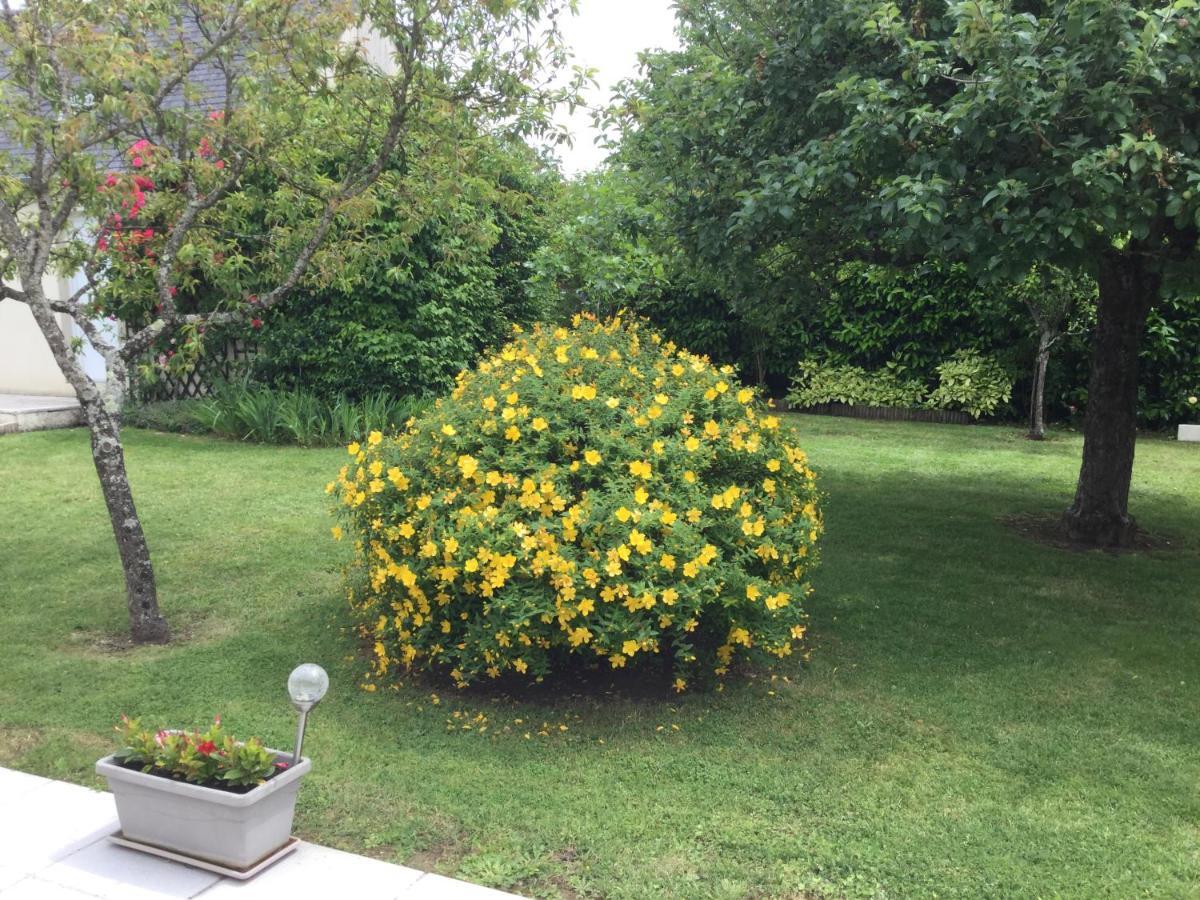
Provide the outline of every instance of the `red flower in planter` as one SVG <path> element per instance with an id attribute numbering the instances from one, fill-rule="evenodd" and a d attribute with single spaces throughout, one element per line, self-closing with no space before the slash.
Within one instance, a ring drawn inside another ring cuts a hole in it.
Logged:
<path id="1" fill-rule="evenodd" d="M 204 741 L 197 746 L 197 752 L 205 756 L 211 755 L 217 748 L 215 743 L 211 741 Z"/>

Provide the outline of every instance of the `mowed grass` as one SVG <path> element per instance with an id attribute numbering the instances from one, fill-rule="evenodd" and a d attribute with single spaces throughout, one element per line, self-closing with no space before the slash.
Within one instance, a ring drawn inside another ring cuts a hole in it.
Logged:
<path id="1" fill-rule="evenodd" d="M 828 527 L 812 599 L 812 662 L 731 680 L 722 692 L 659 700 L 592 694 L 513 699 L 413 682 L 371 695 L 356 688 L 355 646 L 346 634 L 339 570 L 345 547 L 331 543 L 325 483 L 345 458 L 340 451 L 303 451 L 132 431 L 126 436 L 131 474 L 157 564 L 163 608 L 182 638 L 166 648 L 113 649 L 125 614 L 118 566 L 83 430 L 0 437 L 0 764 L 89 784 L 116 715 L 126 711 L 156 723 L 194 724 L 219 711 L 234 729 L 289 747 L 295 722 L 282 690 L 288 670 L 302 660 L 320 661 L 334 677 L 330 695 L 314 714 L 306 747 L 316 765 L 301 794 L 297 831 L 304 838 L 535 895 L 614 897 L 1197 896 L 1200 870 L 1200 447 L 1147 438 L 1139 445 L 1132 504 L 1145 527 L 1170 540 L 1171 548 L 1135 555 L 1072 552 L 1032 543 L 1001 524 L 1004 515 L 1054 513 L 1068 504 L 1081 450 L 1073 434 L 1035 445 L 1011 430 L 793 417 L 821 477 Z"/>

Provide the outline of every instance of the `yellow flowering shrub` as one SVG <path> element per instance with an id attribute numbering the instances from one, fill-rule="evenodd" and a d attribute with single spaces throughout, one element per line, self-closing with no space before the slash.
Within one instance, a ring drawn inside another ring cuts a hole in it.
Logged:
<path id="1" fill-rule="evenodd" d="M 327 490 L 337 495 L 356 555 L 348 594 L 361 638 L 372 648 L 375 676 L 411 669 L 445 668 L 460 685 L 511 671 L 540 680 L 569 655 L 584 655 L 614 668 L 634 666 L 656 654 L 670 654 L 679 691 L 701 666 L 722 675 L 737 657 L 789 655 L 805 633 L 802 603 L 822 526 L 813 471 L 788 430 L 724 369 L 665 342 L 637 320 L 577 317 L 571 328 L 535 327 L 461 375 L 450 397 L 395 436 L 373 433 L 363 445 L 349 445 L 350 460 Z"/>

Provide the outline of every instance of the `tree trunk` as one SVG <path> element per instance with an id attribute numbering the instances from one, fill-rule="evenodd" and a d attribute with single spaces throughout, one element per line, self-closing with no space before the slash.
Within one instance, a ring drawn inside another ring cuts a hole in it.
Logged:
<path id="1" fill-rule="evenodd" d="M 1054 336 L 1051 332 L 1044 328 L 1039 331 L 1039 343 L 1036 358 L 1030 404 L 1030 431 L 1028 436 L 1035 440 L 1044 440 L 1045 434 L 1044 398 L 1045 381 L 1051 347 Z"/>
<path id="2" fill-rule="evenodd" d="M 115 418 L 103 409 L 87 410 L 94 461 L 117 544 L 124 575 L 131 636 L 137 643 L 166 643 L 170 638 L 169 626 L 159 612 L 155 578 L 147 542 L 133 499 L 126 470 L 118 423 Z"/>
<path id="3" fill-rule="evenodd" d="M 27 290 L 31 299 L 27 304 L 64 376 L 75 390 L 90 430 L 94 462 L 118 547 L 125 582 L 131 637 L 138 643 L 165 643 L 170 637 L 169 629 L 158 608 L 155 579 L 148 546 L 133 500 L 125 466 L 118 416 L 123 393 L 124 368 L 107 361 L 109 379 L 104 391 L 84 372 L 41 291 L 40 280 L 27 274 L 22 283 L 35 285 Z"/>
<path id="4" fill-rule="evenodd" d="M 1067 533 L 1073 540 L 1099 547 L 1121 547 L 1131 545 L 1137 526 L 1127 510 L 1135 447 L 1139 350 L 1149 310 L 1158 297 L 1162 275 L 1151 269 L 1134 244 L 1124 250 L 1106 253 L 1100 261 L 1097 321 L 1085 417 L 1083 458 L 1074 502 L 1064 517 Z"/>

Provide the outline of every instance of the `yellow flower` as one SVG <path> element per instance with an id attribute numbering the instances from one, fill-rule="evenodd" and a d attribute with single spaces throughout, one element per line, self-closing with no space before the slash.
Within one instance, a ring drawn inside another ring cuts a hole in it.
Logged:
<path id="1" fill-rule="evenodd" d="M 519 394 L 516 392 L 511 392 L 505 398 L 506 402 L 510 405 L 516 405 L 519 400 Z"/>
<path id="2" fill-rule="evenodd" d="M 754 396 L 754 391 L 749 388 L 744 388 L 738 391 L 737 397 L 738 401 L 743 404 L 747 404 L 750 403 Z"/>
<path id="3" fill-rule="evenodd" d="M 444 435 L 449 436 L 453 436 L 456 434 L 456 430 L 453 425 L 447 423 L 441 427 L 441 431 Z"/>
<path id="4" fill-rule="evenodd" d="M 686 688 L 686 681 L 682 678 L 676 678 L 673 685 L 674 689 L 677 693 L 682 693 Z"/>
<path id="5" fill-rule="evenodd" d="M 521 658 L 518 658 L 513 661 L 513 668 L 519 673 L 526 673 L 528 666 Z"/>
<path id="6" fill-rule="evenodd" d="M 475 474 L 478 468 L 478 463 L 474 458 L 468 455 L 461 455 L 458 459 L 458 465 L 464 479 L 469 479 Z"/>
<path id="7" fill-rule="evenodd" d="M 572 387 L 572 398 L 576 400 L 593 400 L 596 396 L 596 389 L 594 385 L 589 384 L 587 385 L 577 385 Z"/>
<path id="8" fill-rule="evenodd" d="M 600 463 L 602 458 L 600 453 L 595 450 L 587 450 L 584 454 L 585 461 L 590 465 L 596 465 Z"/>
<path id="9" fill-rule="evenodd" d="M 650 552 L 653 546 L 649 538 L 636 529 L 630 531 L 629 540 L 629 544 L 640 553 L 644 555 Z"/>
<path id="10" fill-rule="evenodd" d="M 357 456 L 361 448 L 358 442 L 353 442 L 347 446 L 347 451 L 350 456 Z"/>
<path id="11" fill-rule="evenodd" d="M 641 505 L 645 504 L 649 498 L 649 494 L 645 488 L 641 486 L 638 486 L 634 493 L 635 502 Z"/>
<path id="12" fill-rule="evenodd" d="M 633 656 L 638 651 L 639 647 L 638 642 L 631 640 L 625 640 L 622 646 L 622 653 L 626 656 Z"/>
<path id="13" fill-rule="evenodd" d="M 536 431 L 542 431 L 548 429 L 548 423 L 543 417 L 537 417 L 532 420 L 531 427 Z"/>
<path id="14" fill-rule="evenodd" d="M 661 566 L 668 571 L 673 571 L 676 566 L 676 558 L 671 554 L 663 554 L 659 561 Z"/>
<path id="15" fill-rule="evenodd" d="M 766 461 L 766 465 L 767 469 L 772 472 L 778 472 L 782 466 L 778 459 L 773 458 Z"/>
<path id="16" fill-rule="evenodd" d="M 623 523 L 628 522 L 632 515 L 632 513 L 626 507 L 622 506 L 617 509 L 614 514 L 618 521 Z"/>
<path id="17" fill-rule="evenodd" d="M 705 423 L 704 428 L 705 434 L 709 437 L 715 439 L 720 435 L 721 431 L 720 427 L 714 420 L 709 420 Z"/>
<path id="18" fill-rule="evenodd" d="M 334 539 L 340 541 L 343 535 L 343 532 L 340 526 L 334 526 L 331 528 L 331 532 Z"/>
<path id="19" fill-rule="evenodd" d="M 503 436 L 510 442 L 515 442 L 519 440 L 521 432 L 515 425 L 507 428 Z"/>
<path id="20" fill-rule="evenodd" d="M 645 461 L 634 461 L 629 463 L 630 474 L 636 477 L 647 479 L 651 477 L 652 471 L 650 463 Z"/>
<path id="21" fill-rule="evenodd" d="M 751 584 L 746 587 L 746 597 L 752 601 L 757 600 L 761 595 L 759 588 L 755 585 Z"/>
<path id="22" fill-rule="evenodd" d="M 694 452 L 700 448 L 701 444 L 698 438 L 694 436 L 689 436 L 685 442 L 685 448 L 690 452 Z"/>
<path id="23" fill-rule="evenodd" d="M 606 399 L 605 404 L 609 409 L 614 409 L 618 406 L 620 402 L 618 398 L 614 397 L 610 397 Z"/>

